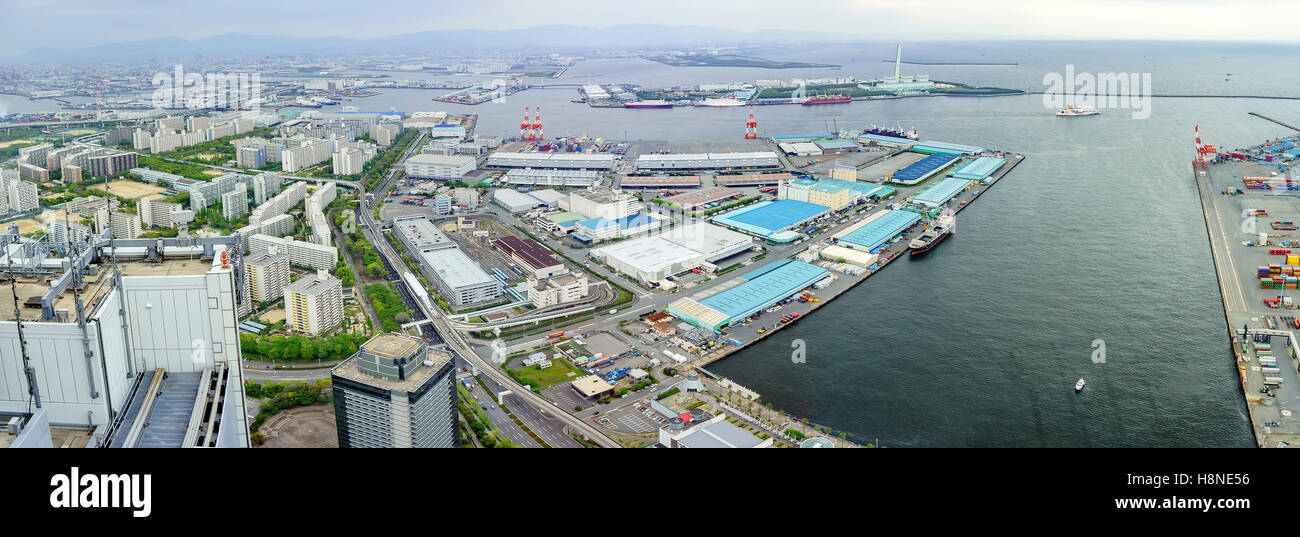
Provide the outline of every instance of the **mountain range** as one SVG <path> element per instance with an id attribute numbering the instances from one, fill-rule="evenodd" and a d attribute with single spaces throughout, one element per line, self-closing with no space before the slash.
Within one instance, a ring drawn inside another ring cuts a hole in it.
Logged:
<path id="1" fill-rule="evenodd" d="M 264 56 L 311 54 L 325 55 L 387 53 L 427 54 L 433 52 L 451 52 L 456 53 L 535 49 L 575 52 L 594 49 L 641 49 L 665 46 L 676 48 L 696 46 L 841 41 L 853 41 L 861 38 L 845 34 L 784 30 L 764 30 L 744 31 L 697 26 L 621 25 L 599 28 L 584 26 L 552 25 L 521 29 L 495 30 L 470 29 L 462 30 L 431 30 L 377 38 L 322 37 L 296 37 L 231 33 L 191 40 L 169 37 L 114 43 L 74 49 L 38 48 L 9 59 L 20 61 L 148 60 L 203 56 Z"/>

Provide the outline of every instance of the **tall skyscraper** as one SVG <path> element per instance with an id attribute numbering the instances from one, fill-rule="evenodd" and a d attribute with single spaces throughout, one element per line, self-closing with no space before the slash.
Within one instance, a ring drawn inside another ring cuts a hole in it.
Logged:
<path id="1" fill-rule="evenodd" d="M 428 349 L 422 339 L 397 333 L 378 334 L 362 345 L 358 352 L 335 367 L 331 372 L 339 447 L 376 448 L 408 447 L 423 448 L 453 448 L 459 446 L 455 387 L 454 365 L 449 354 Z"/>

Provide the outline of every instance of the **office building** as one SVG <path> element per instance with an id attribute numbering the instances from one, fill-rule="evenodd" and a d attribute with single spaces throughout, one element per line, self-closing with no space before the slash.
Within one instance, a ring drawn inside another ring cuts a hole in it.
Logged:
<path id="1" fill-rule="evenodd" d="M 338 443 L 340 448 L 459 448 L 454 365 L 449 353 L 431 350 L 418 338 L 396 333 L 378 334 L 362 345 L 356 354 L 334 367 L 331 372 Z"/>
<path id="2" fill-rule="evenodd" d="M 528 300 L 537 308 L 542 308 L 554 305 L 569 303 L 580 300 L 587 295 L 589 284 L 586 274 L 574 273 L 566 273 L 543 279 L 529 278 L 528 283 Z"/>

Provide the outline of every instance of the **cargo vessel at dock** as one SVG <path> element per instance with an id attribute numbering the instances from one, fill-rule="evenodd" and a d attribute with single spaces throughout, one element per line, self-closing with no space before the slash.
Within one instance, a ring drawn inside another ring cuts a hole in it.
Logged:
<path id="1" fill-rule="evenodd" d="M 923 254 L 931 250 L 946 238 L 951 235 L 955 228 L 955 216 L 948 212 L 946 212 L 935 219 L 931 227 L 909 243 L 909 251 L 912 256 Z"/>
<path id="2" fill-rule="evenodd" d="M 642 109 L 653 109 L 672 108 L 673 104 L 664 100 L 646 100 L 634 102 L 625 103 L 623 108 Z"/>
<path id="3" fill-rule="evenodd" d="M 806 106 L 845 103 L 851 102 L 851 97 L 843 95 L 825 95 L 819 96 L 809 97 L 800 104 Z"/>
<path id="4" fill-rule="evenodd" d="M 705 99 L 695 106 L 708 107 L 715 107 L 719 108 L 744 106 L 747 103 L 733 97 L 731 98 L 711 98 Z"/>

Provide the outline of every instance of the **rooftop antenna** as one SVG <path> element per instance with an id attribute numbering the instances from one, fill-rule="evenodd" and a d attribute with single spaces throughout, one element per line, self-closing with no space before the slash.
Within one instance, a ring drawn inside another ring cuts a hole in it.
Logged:
<path id="1" fill-rule="evenodd" d="M 83 351 L 86 362 L 87 373 L 92 399 L 97 399 L 99 395 L 94 377 L 93 358 L 94 354 L 91 348 L 85 317 L 84 305 L 80 293 L 80 288 L 83 284 L 81 269 L 78 265 L 78 252 L 74 250 L 72 239 L 72 232 L 69 221 L 70 201 L 65 206 L 64 222 L 65 244 L 67 245 L 65 253 L 69 260 L 69 269 L 72 273 L 72 288 L 74 296 L 74 305 L 77 317 L 77 323 L 81 333 L 83 346 Z"/>
<path id="2" fill-rule="evenodd" d="M 113 199 L 109 182 L 105 182 L 107 221 L 104 225 L 109 233 L 110 260 L 112 268 L 112 286 L 120 292 L 118 311 L 125 341 L 129 341 L 129 323 L 125 309 L 125 293 L 122 287 L 121 272 L 116 255 L 115 238 L 115 231 L 111 227 L 113 211 L 111 205 Z M 135 365 L 132 360 L 130 345 L 126 345 L 125 350 L 127 354 L 127 378 L 135 378 Z"/>
<path id="3" fill-rule="evenodd" d="M 19 342 L 19 348 L 23 363 L 23 372 L 28 385 L 28 392 L 34 402 L 36 408 L 42 408 L 39 391 L 27 346 L 24 333 L 19 300 L 16 288 L 16 276 L 13 270 L 12 256 L 13 248 L 6 244 L 6 256 L 14 303 L 14 318 L 16 323 Z"/>

